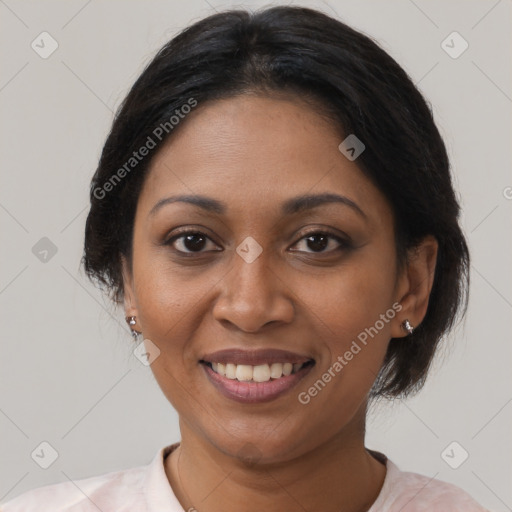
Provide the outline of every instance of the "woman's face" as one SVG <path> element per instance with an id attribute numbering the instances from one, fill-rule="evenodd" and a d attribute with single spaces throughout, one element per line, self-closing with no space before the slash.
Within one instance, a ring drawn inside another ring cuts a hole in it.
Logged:
<path id="1" fill-rule="evenodd" d="M 250 95 L 198 105 L 154 160 L 138 201 L 134 229 L 132 269 L 125 271 L 126 312 L 137 316 L 137 329 L 161 351 L 151 366 L 159 385 L 180 416 L 180 423 L 200 438 L 229 455 L 256 453 L 264 461 L 278 461 L 303 454 L 337 435 L 361 436 L 367 395 L 380 368 L 391 336 L 403 336 L 398 324 L 405 318 L 395 312 L 402 293 L 401 278 L 397 276 L 392 211 L 384 196 L 338 148 L 342 140 L 335 127 L 302 102 Z M 182 195 L 202 197 L 204 202 L 162 201 Z M 289 372 L 289 364 L 307 362 L 305 367 L 285 377 L 270 377 Z M 321 200 L 324 194 L 341 196 L 340 200 Z M 215 373 L 206 363 L 222 363 Z M 292 354 L 271 353 L 267 350 L 282 350 Z M 232 353 L 212 354 L 232 348 Z M 309 201 L 298 201 L 305 196 L 314 197 Z"/>

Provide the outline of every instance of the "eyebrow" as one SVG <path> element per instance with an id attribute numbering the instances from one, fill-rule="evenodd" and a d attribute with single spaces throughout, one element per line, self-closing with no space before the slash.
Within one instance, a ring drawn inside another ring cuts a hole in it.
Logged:
<path id="1" fill-rule="evenodd" d="M 222 214 L 226 212 L 227 208 L 225 204 L 220 201 L 205 196 L 195 195 L 180 195 L 176 196 L 173 196 L 161 199 L 155 204 L 149 213 L 149 216 L 155 215 L 157 211 L 167 204 L 178 202 L 188 203 L 201 208 L 211 213 Z"/>
<path id="2" fill-rule="evenodd" d="M 289 215 L 311 209 L 324 205 L 335 203 L 341 204 L 349 207 L 367 221 L 367 217 L 363 210 L 352 200 L 345 196 L 332 193 L 323 193 L 321 194 L 312 194 L 299 196 L 285 201 L 282 207 L 282 212 Z"/>
<path id="3" fill-rule="evenodd" d="M 281 210 L 283 214 L 290 215 L 308 210 L 324 205 L 335 203 L 341 204 L 349 207 L 367 221 L 367 217 L 363 210 L 352 200 L 348 197 L 332 193 L 323 193 L 321 194 L 308 194 L 299 196 L 286 200 L 282 205 Z M 155 204 L 148 215 L 152 216 L 165 205 L 177 202 L 181 202 L 191 204 L 211 213 L 220 214 L 224 214 L 227 210 L 227 205 L 220 201 L 206 196 L 196 195 L 178 195 L 161 199 Z"/>

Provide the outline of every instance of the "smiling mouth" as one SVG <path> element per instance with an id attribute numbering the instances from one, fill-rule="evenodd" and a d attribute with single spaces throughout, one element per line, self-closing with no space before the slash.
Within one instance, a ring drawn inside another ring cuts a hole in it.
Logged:
<path id="1" fill-rule="evenodd" d="M 315 361 L 311 359 L 303 363 L 282 363 L 278 362 L 256 365 L 251 365 L 241 364 L 212 362 L 201 360 L 199 362 L 204 365 L 209 367 L 215 373 L 225 378 L 236 381 L 245 382 L 253 382 L 257 383 L 266 382 L 277 380 L 297 373 L 303 369 L 314 365 Z"/>

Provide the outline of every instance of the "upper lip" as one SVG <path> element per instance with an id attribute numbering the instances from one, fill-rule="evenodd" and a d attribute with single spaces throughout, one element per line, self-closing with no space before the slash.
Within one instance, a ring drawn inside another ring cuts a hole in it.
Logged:
<path id="1" fill-rule="evenodd" d="M 225 364 L 231 363 L 236 364 L 242 364 L 255 366 L 259 365 L 275 363 L 304 363 L 313 359 L 307 356 L 279 349 L 262 349 L 250 350 L 235 348 L 230 349 L 226 349 L 206 354 L 199 361 L 222 363 Z"/>

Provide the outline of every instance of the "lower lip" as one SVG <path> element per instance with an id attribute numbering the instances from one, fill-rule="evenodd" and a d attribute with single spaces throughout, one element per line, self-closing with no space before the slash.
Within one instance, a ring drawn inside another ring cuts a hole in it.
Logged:
<path id="1" fill-rule="evenodd" d="M 259 382 L 239 381 L 235 379 L 229 379 L 215 372 L 207 365 L 201 363 L 210 381 L 224 396 L 238 402 L 245 403 L 258 403 L 271 401 L 283 395 L 290 390 L 301 380 L 306 376 L 314 365 L 309 365 L 301 369 L 296 373 L 273 380 L 265 382 Z"/>

